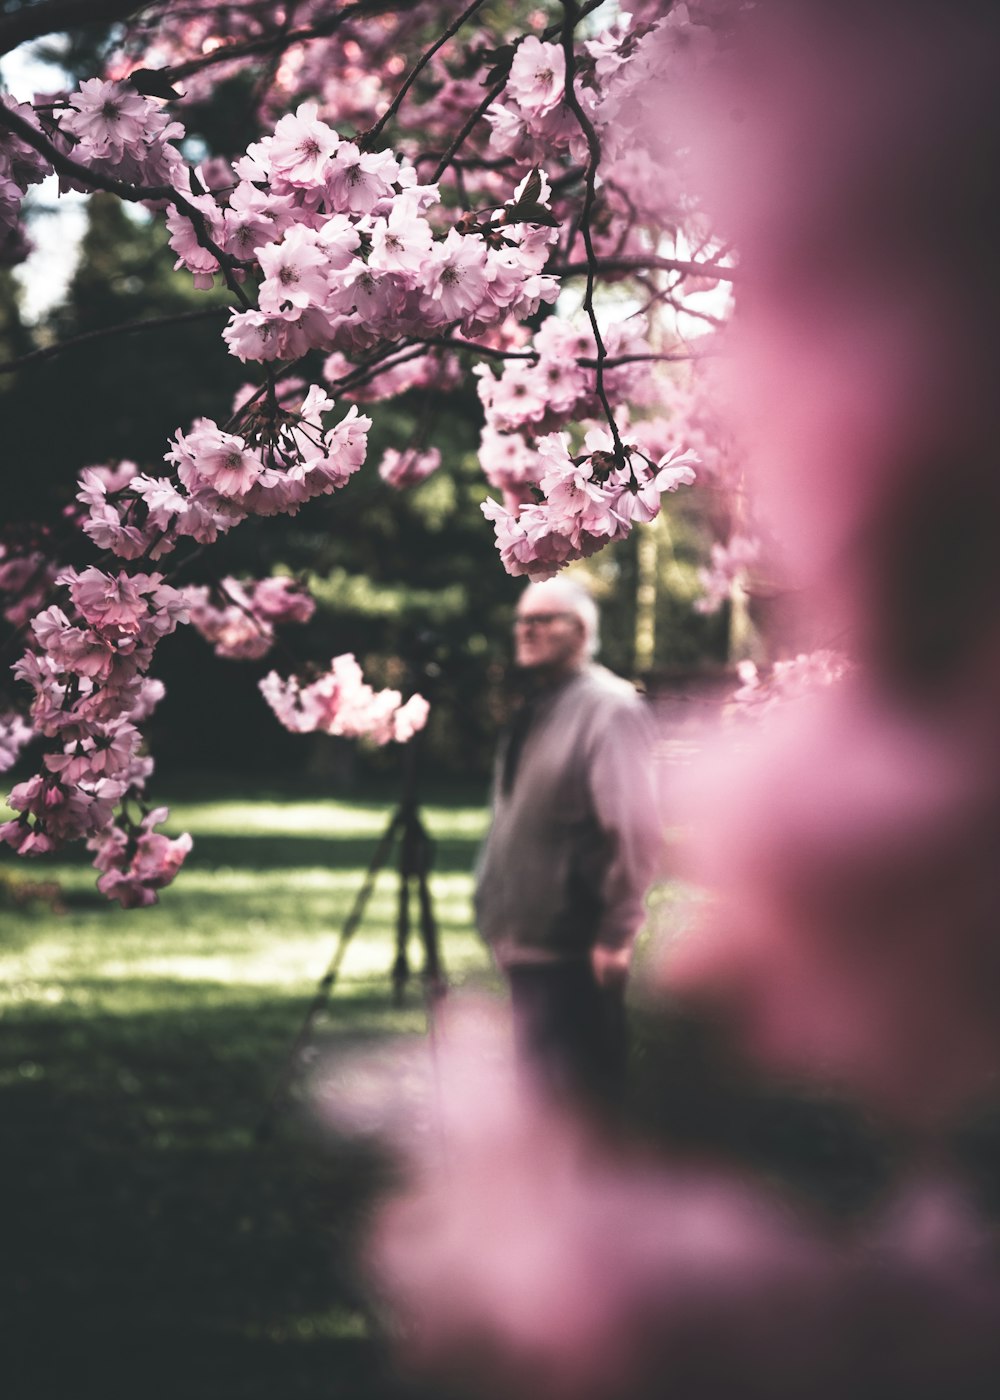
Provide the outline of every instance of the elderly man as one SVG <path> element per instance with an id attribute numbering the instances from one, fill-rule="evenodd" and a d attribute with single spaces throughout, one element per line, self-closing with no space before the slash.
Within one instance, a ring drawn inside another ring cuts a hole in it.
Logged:
<path id="1" fill-rule="evenodd" d="M 529 586 L 521 597 L 515 620 L 515 660 L 525 679 L 524 699 L 499 747 L 494 780 L 493 821 L 478 863 L 476 901 L 478 923 L 510 985 L 519 1053 L 545 1089 L 561 1098 L 613 1103 L 623 1085 L 626 1051 L 624 992 L 633 941 L 643 918 L 645 892 L 659 861 L 661 834 L 649 761 L 649 722 L 644 703 L 632 686 L 592 660 L 597 647 L 597 609 L 588 592 L 564 577 Z"/>

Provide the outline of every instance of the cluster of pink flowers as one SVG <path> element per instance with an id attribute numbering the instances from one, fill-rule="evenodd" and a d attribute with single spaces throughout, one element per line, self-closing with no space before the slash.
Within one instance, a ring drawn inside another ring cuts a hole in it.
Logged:
<path id="1" fill-rule="evenodd" d="M 59 116 L 58 131 L 62 136 L 72 138 L 72 154 L 75 159 L 91 168 L 129 183 L 143 185 L 180 185 L 185 181 L 186 165 L 174 142 L 184 136 L 184 127 L 167 114 L 159 102 L 142 94 L 129 81 L 109 81 L 96 78 L 83 81 L 78 91 L 69 96 L 68 111 Z M 73 182 L 64 180 L 64 184 L 79 187 Z"/>
<path id="2" fill-rule="evenodd" d="M 172 882 L 192 847 L 192 838 L 187 832 L 173 839 L 153 829 L 168 818 L 168 808 L 160 807 L 147 812 L 138 824 L 125 827 L 113 825 L 91 837 L 87 845 L 96 852 L 93 864 L 101 873 L 97 882 L 99 890 L 109 898 L 117 900 L 123 908 L 145 907 L 156 902 L 158 890 Z"/>
<path id="3" fill-rule="evenodd" d="M 709 25 L 694 23 L 687 3 L 672 4 L 668 14 L 654 23 L 633 23 L 632 15 L 621 13 L 618 22 L 586 45 L 593 64 L 594 83 L 585 90 L 589 113 L 602 134 L 602 144 L 611 160 L 637 144 L 670 163 L 677 161 L 678 132 L 686 130 L 683 123 L 669 120 L 716 53 L 716 39 Z"/>
<path id="4" fill-rule="evenodd" d="M 427 478 L 440 466 L 441 457 L 438 448 L 426 449 L 409 448 L 401 452 L 392 448 L 387 449 L 378 468 L 380 478 L 395 489 L 404 489 L 415 485 Z"/>
<path id="5" fill-rule="evenodd" d="M 40 182 L 52 171 L 48 162 L 30 146 L 11 132 L 0 129 L 0 244 L 4 249 L 4 262 L 10 262 L 12 250 L 22 256 L 27 253 L 27 245 L 18 222 L 23 196 L 29 186 Z M 6 95 L 0 95 L 0 104 L 13 111 L 37 128 L 38 124 L 34 111 L 29 104 L 18 104 Z"/>
<path id="6" fill-rule="evenodd" d="M 315 601 L 298 581 L 288 576 L 275 576 L 247 583 L 231 577 L 223 578 L 214 590 L 206 586 L 190 585 L 183 589 L 188 606 L 190 623 L 222 659 L 251 660 L 266 656 L 275 642 L 275 625 L 308 622 L 315 612 Z M 211 600 L 214 592 L 219 598 L 223 606 L 215 606 Z"/>
<path id="7" fill-rule="evenodd" d="M 517 45 L 503 99 L 492 104 L 486 114 L 492 129 L 490 145 L 495 152 L 529 163 L 544 151 L 569 150 L 576 159 L 584 160 L 587 153 L 586 142 L 577 119 L 565 103 L 565 55 L 561 46 L 529 35 Z"/>
<path id="8" fill-rule="evenodd" d="M 542 500 L 508 509 L 490 497 L 483 505 L 483 512 L 494 524 L 497 545 L 506 572 L 537 580 L 552 577 L 566 562 L 592 554 L 611 540 L 626 537 L 634 523 L 652 520 L 659 512 L 662 494 L 694 481 L 695 458 L 676 449 L 654 463 L 632 446 L 625 446 L 622 459 L 616 457 L 610 434 L 599 428 L 588 432 L 581 455 L 571 456 L 568 433 L 550 433 L 538 439 L 537 450 L 541 464 L 538 487 Z"/>
<path id="9" fill-rule="evenodd" d="M 370 420 L 352 406 L 340 422 L 326 430 L 322 419 L 334 403 L 318 386 L 310 387 L 297 412 L 255 403 L 243 409 L 243 434 L 229 433 L 209 419 L 198 419 L 187 434 L 178 432 L 165 459 L 176 468 L 175 478 L 135 474 L 124 487 L 110 494 L 105 477 L 91 469 L 84 471 L 78 500 L 88 508 L 82 528 L 97 545 L 127 559 L 157 558 L 174 549 L 182 536 L 207 544 L 251 515 L 294 514 L 304 502 L 342 487 L 364 461 Z"/>
<path id="10" fill-rule="evenodd" d="M 5 713 L 0 713 L 0 772 L 5 772 L 14 766 L 21 752 L 34 736 L 34 731 L 15 710 Z"/>
<path id="11" fill-rule="evenodd" d="M 171 186 L 178 199 L 164 202 L 171 247 L 201 288 L 221 273 L 243 302 L 223 334 L 233 354 L 246 361 L 290 360 L 316 348 L 329 352 L 323 375 L 356 399 L 377 399 L 427 385 L 446 389 L 460 373 L 455 355 L 410 344 L 377 368 L 388 347 L 457 332 L 501 352 L 530 343 L 517 324 L 557 297 L 557 281 L 545 271 L 560 238 L 543 159 L 588 160 L 586 135 L 566 102 L 563 46 L 529 34 L 514 45 L 505 94 L 471 144 L 514 153 L 524 178 L 485 165 L 465 176 L 466 212 L 456 219 L 404 150 L 372 150 L 341 135 L 322 115 L 361 128 L 358 113 L 374 109 L 405 67 L 390 36 L 436 19 L 428 5 L 412 15 L 361 25 L 382 58 L 365 77 L 357 43 L 346 31 L 317 45 L 361 84 L 348 100 L 316 69 L 314 89 L 325 103 L 303 102 L 232 165 L 215 157 L 193 170 L 177 148 L 184 129 L 144 89 L 129 52 L 66 98 L 19 112 L 80 164 L 133 184 Z M 556 429 L 603 415 L 598 396 L 593 336 L 551 316 L 535 336 L 526 358 L 479 383 L 487 415 L 481 455 L 487 478 L 504 494 L 504 506 L 488 502 L 507 569 L 537 577 L 628 532 L 632 522 L 656 515 L 662 493 L 692 479 L 690 459 L 671 449 L 677 438 L 636 424 L 625 452 L 595 429 L 576 458 Z M 171 472 L 153 476 L 130 462 L 82 473 L 77 521 L 96 547 L 126 561 L 158 561 L 187 539 L 206 546 L 251 515 L 287 513 L 344 485 L 364 459 L 369 421 L 354 406 L 335 427 L 324 426 L 334 400 L 315 384 L 296 403 L 272 383 L 241 398 L 229 425 L 203 418 L 175 435 L 165 458 Z M 21 676 L 45 691 L 35 672 L 52 666 L 68 710 L 86 700 L 109 732 L 70 735 L 79 748 L 46 757 L 47 772 L 78 776 L 93 799 L 138 790 L 142 773 L 132 681 L 145 677 L 155 637 L 124 645 L 73 603 L 85 626 L 55 607 L 38 614 Z M 303 687 L 269 678 L 271 695 L 294 726 L 401 739 L 424 723 L 419 697 L 405 705 L 364 685 L 355 663 L 340 658 L 325 678 Z M 286 586 L 272 580 L 247 588 L 229 579 L 222 605 L 203 588 L 179 590 L 171 609 L 154 602 L 150 615 L 186 613 L 223 656 L 263 656 L 291 599 L 267 599 L 259 590 Z M 652 32 L 641 15 L 583 47 L 576 94 L 600 128 L 602 83 L 621 83 L 625 60 Z M 412 105 L 424 127 L 446 137 L 481 94 L 475 81 L 449 71 L 453 48 L 433 60 L 432 98 Z M 203 11 L 178 28 L 165 18 L 162 48 L 142 60 L 162 66 L 197 33 L 205 45 L 247 35 L 240 21 Z M 21 593 L 22 623 L 43 605 L 54 575 L 43 554 L 0 559 Z M 646 365 L 607 368 L 602 384 L 609 401 L 648 407 L 656 387 Z M 13 841 L 42 847 L 60 823 L 35 812 L 60 805 L 44 784 L 25 798 Z M 378 470 L 395 487 L 413 484 L 438 466 L 438 450 L 388 449 Z M 25 144 L 7 136 L 0 150 L 0 166 L 20 192 L 50 167 Z M 633 323 L 606 333 L 609 356 L 646 355 L 649 345 Z M 64 820 L 59 838 L 106 829 L 103 808 Z M 311 60 L 296 49 L 282 59 L 283 91 L 294 90 Z M 117 575 L 121 589 L 142 591 L 147 574 Z M 378 346 L 370 373 L 351 361 Z M 667 23 L 680 32 L 688 23 L 682 5 Z M 50 741 L 63 737 L 34 718 L 32 727 Z M 26 586 L 36 562 L 38 588 Z"/>
<path id="12" fill-rule="evenodd" d="M 375 690 L 365 683 L 361 667 L 351 653 L 332 658 L 330 669 L 306 685 L 294 676 L 283 679 L 274 671 L 260 682 L 261 692 L 283 726 L 295 733 L 321 732 L 348 738 L 363 738 L 382 746 L 391 741 L 406 742 L 425 725 L 429 709 L 427 701 L 417 693 L 404 703 L 400 692 L 393 689 Z"/>
<path id="13" fill-rule="evenodd" d="M 556 315 L 547 318 L 529 345 L 536 359 L 509 360 L 498 379 L 485 365 L 477 368 L 479 395 L 491 427 L 504 433 L 526 428 L 535 431 L 551 430 L 582 417 L 595 417 L 601 412 L 596 395 L 596 344 L 590 327 L 583 329 Z M 604 389 L 611 400 L 628 401 L 637 406 L 654 402 L 658 390 L 647 363 L 637 362 L 610 367 L 604 371 Z M 635 322 L 613 323 L 602 336 L 608 357 L 649 355 L 650 345 Z"/>
<path id="14" fill-rule="evenodd" d="M 15 628 L 24 626 L 43 606 L 59 570 L 42 546 L 46 542 L 38 540 L 0 542 L 0 603 L 3 618 Z"/>
<path id="15" fill-rule="evenodd" d="M 596 37 L 584 43 L 577 57 L 576 98 L 601 141 L 602 199 L 624 226 L 647 224 L 661 234 L 665 225 L 675 230 L 691 218 L 690 183 L 684 185 L 684 123 L 661 116 L 665 90 L 681 113 L 690 84 L 717 53 L 716 39 L 709 25 L 697 22 L 686 4 L 674 4 L 666 16 L 622 13 Z M 487 110 L 491 152 L 525 166 L 552 159 L 554 153 L 583 164 L 590 154 L 580 123 L 565 100 L 565 55 L 561 44 L 529 37 L 518 42 L 505 91 Z M 644 245 L 630 235 L 625 246 L 617 223 L 604 239 L 598 229 L 596 243 L 611 252 L 638 251 Z"/>
<path id="16" fill-rule="evenodd" d="M 14 667 L 15 676 L 29 685 L 34 693 L 30 713 L 32 729 L 50 742 L 41 771 L 14 787 L 7 801 L 19 816 L 0 826 L 0 838 L 22 854 L 43 853 L 70 839 L 93 838 L 100 844 L 110 837 L 117 805 L 143 789 L 153 763 L 141 754 L 139 724 L 147 718 L 163 694 L 163 686 L 146 675 L 157 643 L 186 619 L 185 599 L 157 574 L 111 575 L 93 566 L 80 572 L 66 569 L 57 580 L 67 590 L 69 613 L 56 604 L 41 611 L 31 624 L 32 646 Z M 162 869 L 153 882 L 166 883 Z"/>
<path id="17" fill-rule="evenodd" d="M 478 393 L 486 414 L 478 457 L 488 483 L 503 493 L 504 504 L 511 509 L 530 500 L 528 488 L 538 484 L 545 463 L 536 446 L 539 435 L 553 432 L 568 424 L 602 416 L 596 389 L 596 341 L 590 328 L 582 329 L 556 315 L 547 318 L 528 347 L 532 358 L 509 359 L 498 377 L 485 364 L 477 367 Z M 654 403 L 659 389 L 648 363 L 640 359 L 604 371 L 604 391 L 612 402 L 644 406 Z M 649 356 L 650 346 L 635 323 L 615 323 L 602 335 L 608 357 Z"/>
<path id="18" fill-rule="evenodd" d="M 557 232 L 551 228 L 514 220 L 510 212 L 523 188 L 516 189 L 507 210 L 438 235 L 427 215 L 439 202 L 437 186 L 419 184 L 414 168 L 388 151 L 365 152 L 318 118 L 316 104 L 306 103 L 279 120 L 272 135 L 252 144 L 235 165 L 237 183 L 223 206 L 213 193 L 191 195 L 216 245 L 238 263 L 261 272 L 257 307 L 235 313 L 224 335 L 232 353 L 244 360 L 296 359 L 310 348 L 354 352 L 407 336 L 425 338 L 457 323 L 465 334 L 475 334 L 509 316 L 525 317 L 558 294 L 555 280 L 542 274 Z M 189 217 L 175 209 L 168 217 L 172 247 L 202 287 L 209 285 L 219 264 Z"/>

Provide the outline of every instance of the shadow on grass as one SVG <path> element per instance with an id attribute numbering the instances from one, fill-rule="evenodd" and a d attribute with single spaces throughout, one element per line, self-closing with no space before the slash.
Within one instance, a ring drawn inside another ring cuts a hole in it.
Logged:
<path id="1" fill-rule="evenodd" d="M 195 989 L 191 1005 L 176 1011 L 114 1017 L 32 1009 L 7 1017 L 0 1099 L 5 1145 L 0 1164 L 4 1210 L 2 1310 L 7 1338 L 3 1393 L 10 1400 L 73 1396 L 80 1400 L 134 1400 L 135 1395 L 209 1400 L 273 1400 L 277 1397 L 380 1397 L 400 1394 L 369 1324 L 354 1265 L 356 1240 L 386 1169 L 369 1153 L 324 1141 L 294 1111 L 284 1115 L 271 1141 L 258 1146 L 253 1135 L 304 1009 L 301 998 L 248 999 L 244 1004 L 212 1004 L 210 988 Z M 381 991 L 332 1005 L 323 1034 L 328 1044 L 372 1027 L 393 1031 L 400 1020 Z"/>
<path id="2" fill-rule="evenodd" d="M 318 837 L 279 834 L 235 836 L 198 835 L 186 865 L 188 869 L 229 867 L 258 869 L 316 868 L 366 870 L 376 849 L 378 838 Z M 431 872 L 468 874 L 472 871 L 479 842 L 475 839 L 454 838 L 437 843 Z M 395 858 L 390 855 L 386 868 L 396 869 Z"/>

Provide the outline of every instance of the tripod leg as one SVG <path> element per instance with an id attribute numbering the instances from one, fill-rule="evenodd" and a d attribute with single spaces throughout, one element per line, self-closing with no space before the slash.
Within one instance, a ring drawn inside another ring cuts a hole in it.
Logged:
<path id="1" fill-rule="evenodd" d="M 418 878 L 421 941 L 423 945 L 424 957 L 423 977 L 430 996 L 436 998 L 443 996 L 447 984 L 440 953 L 440 943 L 437 924 L 434 913 L 427 870 L 422 868 Z"/>
<path id="2" fill-rule="evenodd" d="M 410 970 L 408 958 L 408 947 L 410 927 L 409 877 L 404 867 L 400 872 L 396 937 L 396 954 L 392 972 L 393 996 L 394 1005 L 398 1007 L 403 1005 L 405 988 L 410 976 Z M 404 832 L 404 844 L 407 839 Z"/>
<path id="3" fill-rule="evenodd" d="M 318 984 L 301 1026 L 288 1053 L 255 1135 L 258 1142 L 266 1140 L 270 1135 L 274 1118 L 287 1093 L 301 1052 L 310 1037 L 314 1022 L 328 999 L 337 978 L 348 944 L 359 926 L 379 873 L 385 864 L 401 822 L 401 815 L 398 811 L 393 814 L 374 851 L 368 870 L 340 932 L 328 967 Z"/>

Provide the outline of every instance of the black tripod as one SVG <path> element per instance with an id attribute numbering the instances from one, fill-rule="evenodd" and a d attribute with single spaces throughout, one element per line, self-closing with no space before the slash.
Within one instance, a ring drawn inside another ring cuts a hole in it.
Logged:
<path id="1" fill-rule="evenodd" d="M 399 882 L 395 952 L 391 980 L 394 1006 L 402 1006 L 411 972 L 409 957 L 411 892 L 415 887 L 418 898 L 420 938 L 423 950 L 423 967 L 421 973 L 428 1016 L 432 1017 L 435 1004 L 445 994 L 446 984 L 428 879 L 433 857 L 433 843 L 420 816 L 416 793 L 416 749 L 413 740 L 405 749 L 403 795 L 376 847 L 364 879 L 340 932 L 327 970 L 318 983 L 306 1015 L 289 1052 L 256 1134 L 258 1142 L 271 1136 L 273 1122 L 284 1101 L 302 1051 L 310 1038 L 315 1021 L 325 1006 L 336 983 L 347 948 L 361 922 L 379 874 L 397 843 Z"/>

